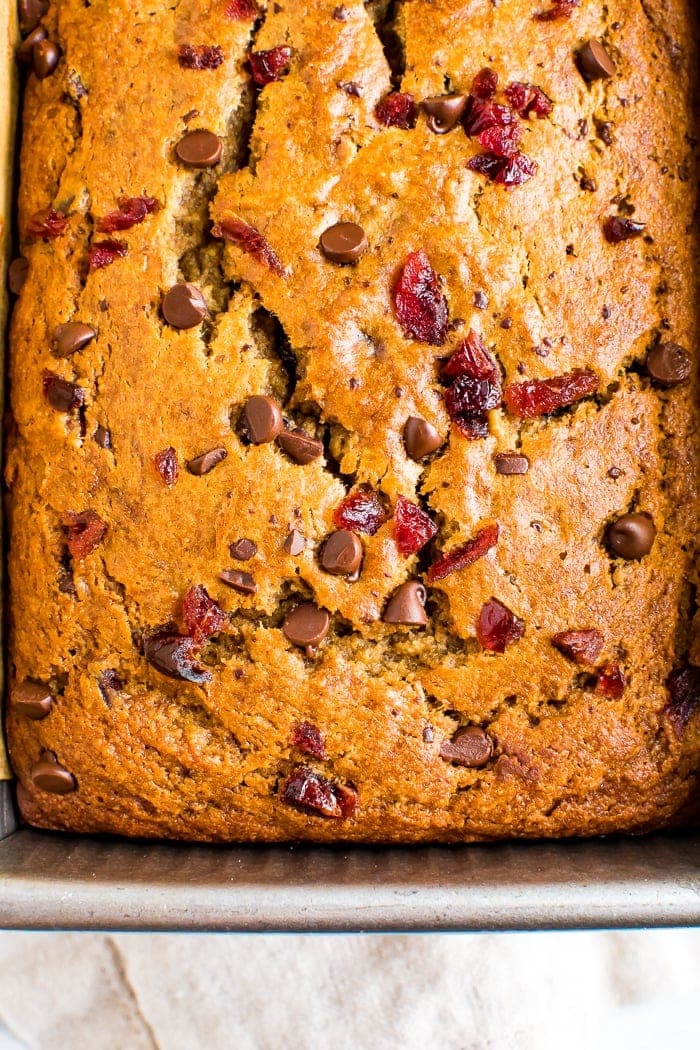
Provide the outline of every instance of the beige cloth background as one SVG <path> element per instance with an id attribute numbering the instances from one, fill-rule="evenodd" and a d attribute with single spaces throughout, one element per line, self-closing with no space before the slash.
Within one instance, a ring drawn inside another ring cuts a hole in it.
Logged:
<path id="1" fill-rule="evenodd" d="M 218 1050 L 223 1047 L 238 1050 L 373 1050 L 379 1048 L 462 1050 L 658 1050 L 699 1046 L 700 930 L 599 933 L 373 936 L 333 935 L 304 936 L 204 935 L 0 934 L 0 1050 L 84 1050 Z"/>

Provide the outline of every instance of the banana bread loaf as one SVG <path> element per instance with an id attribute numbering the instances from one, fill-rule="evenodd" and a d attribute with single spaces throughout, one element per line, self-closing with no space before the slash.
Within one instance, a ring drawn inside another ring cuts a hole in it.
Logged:
<path id="1" fill-rule="evenodd" d="M 698 64 L 693 0 L 306 0 L 182 0 L 177 5 L 139 0 L 19 0 L 25 92 L 18 219 L 20 253 L 12 265 L 11 404 L 6 470 L 11 537 L 8 737 L 23 818 L 37 827 L 195 840 L 461 841 L 639 831 L 693 821 L 698 811 L 700 677 L 693 558 L 697 501 L 697 144 L 693 113 Z"/>

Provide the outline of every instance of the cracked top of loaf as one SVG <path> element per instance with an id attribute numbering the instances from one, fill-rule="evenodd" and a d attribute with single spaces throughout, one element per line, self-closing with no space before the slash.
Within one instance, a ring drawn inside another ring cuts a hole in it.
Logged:
<path id="1" fill-rule="evenodd" d="M 700 688 L 693 555 L 697 501 L 697 179 L 694 107 L 697 29 L 690 0 L 407 0 L 403 2 L 218 0 L 146 3 L 139 0 L 20 2 L 26 79 L 11 343 L 11 417 L 6 465 L 11 531 L 10 747 L 24 819 L 40 827 L 207 840 L 454 840 L 637 831 L 687 821 L 697 812 Z"/>

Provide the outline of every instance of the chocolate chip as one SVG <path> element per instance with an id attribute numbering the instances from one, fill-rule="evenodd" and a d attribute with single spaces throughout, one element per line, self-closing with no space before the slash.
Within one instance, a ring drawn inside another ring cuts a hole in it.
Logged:
<path id="1" fill-rule="evenodd" d="M 286 553 L 292 556 L 296 556 L 302 553 L 306 546 L 306 539 L 301 532 L 293 528 L 288 534 L 284 541 L 283 548 Z"/>
<path id="2" fill-rule="evenodd" d="M 348 82 L 338 82 L 339 89 L 343 90 L 347 95 L 352 97 L 361 98 L 363 94 L 363 91 L 361 85 L 353 81 Z"/>
<path id="3" fill-rule="evenodd" d="M 470 768 L 479 768 L 486 765 L 493 755 L 493 742 L 490 736 L 482 729 L 476 726 L 469 726 L 456 732 L 452 739 L 443 741 L 440 747 L 440 756 L 444 759 L 458 765 Z"/>
<path id="4" fill-rule="evenodd" d="M 597 182 L 593 179 L 587 176 L 582 176 L 580 183 L 581 189 L 587 192 L 596 192 L 597 188 Z"/>
<path id="5" fill-rule="evenodd" d="M 333 9 L 332 16 L 334 20 L 341 22 L 345 22 L 349 15 L 349 9 L 343 5 L 338 5 Z"/>
<path id="6" fill-rule="evenodd" d="M 228 586 L 241 593 L 248 594 L 254 594 L 257 590 L 257 585 L 253 577 L 250 573 L 240 570 L 222 570 L 218 575 L 220 580 Z"/>
<path id="7" fill-rule="evenodd" d="M 687 381 L 691 373 L 691 358 L 689 353 L 677 343 L 668 342 L 657 345 L 649 350 L 646 361 L 646 368 L 649 375 L 654 382 L 663 387 L 673 387 Z"/>
<path id="8" fill-rule="evenodd" d="M 427 622 L 427 615 L 424 608 L 427 595 L 425 587 L 418 581 L 412 580 L 400 585 L 390 598 L 382 617 L 385 623 L 415 626 L 424 626 Z"/>
<path id="9" fill-rule="evenodd" d="M 656 530 L 651 516 L 643 512 L 623 515 L 608 527 L 607 534 L 607 543 L 611 553 L 627 560 L 636 560 L 640 559 L 649 553 L 655 540 Z"/>
<path id="10" fill-rule="evenodd" d="M 32 60 L 34 72 L 38 79 L 44 79 L 50 76 L 55 70 L 58 65 L 61 56 L 61 52 L 57 45 L 49 40 L 42 40 L 33 47 L 32 54 Z"/>
<path id="11" fill-rule="evenodd" d="M 529 469 L 529 460 L 525 455 L 515 452 L 503 452 L 495 455 L 494 458 L 496 473 L 500 475 L 523 475 L 527 473 Z"/>
<path id="12" fill-rule="evenodd" d="M 47 14 L 49 7 L 48 0 L 18 0 L 17 6 L 18 12 L 19 27 L 22 34 L 28 33 L 36 27 L 43 17 Z"/>
<path id="13" fill-rule="evenodd" d="M 642 235 L 646 228 L 646 223 L 633 220 L 630 218 L 625 218 L 617 216 L 612 216 L 604 221 L 604 233 L 607 240 L 613 244 L 622 242 Z"/>
<path id="14" fill-rule="evenodd" d="M 162 313 L 167 323 L 178 329 L 189 329 L 199 325 L 208 312 L 205 300 L 199 289 L 191 283 L 178 283 L 169 289 L 163 298 L 162 307 Z"/>
<path id="15" fill-rule="evenodd" d="M 619 467 L 613 466 L 607 472 L 607 476 L 612 479 L 615 480 L 621 476 L 623 472 Z"/>
<path id="16" fill-rule="evenodd" d="M 101 425 L 99 423 L 94 433 L 93 437 L 98 446 L 104 449 L 111 449 L 111 435 L 110 431 Z"/>
<path id="17" fill-rule="evenodd" d="M 191 460 L 187 464 L 187 468 L 192 475 L 201 476 L 206 474 L 216 467 L 227 455 L 226 449 L 222 447 L 218 447 L 200 455 Z"/>
<path id="18" fill-rule="evenodd" d="M 56 757 L 52 752 L 44 751 L 39 760 L 31 769 L 29 775 L 34 786 L 46 792 L 57 794 L 65 794 L 75 791 L 77 786 L 74 776 L 57 761 Z"/>
<path id="19" fill-rule="evenodd" d="M 489 304 L 489 299 L 486 293 L 480 290 L 474 293 L 473 301 L 475 308 L 482 310 L 486 309 Z"/>
<path id="20" fill-rule="evenodd" d="M 339 530 L 330 534 L 323 546 L 320 559 L 321 567 L 330 574 L 341 576 L 350 576 L 358 572 L 362 561 L 363 553 L 362 543 L 355 533 L 345 530 Z"/>
<path id="21" fill-rule="evenodd" d="M 500 327 L 505 330 L 509 330 L 513 325 L 513 321 L 510 317 L 505 317 L 500 323 Z"/>
<path id="22" fill-rule="evenodd" d="M 44 718 L 50 713 L 54 700 L 52 693 L 47 687 L 27 680 L 13 685 L 10 692 L 10 703 L 14 710 L 32 720 L 40 720 Z"/>
<path id="23" fill-rule="evenodd" d="M 241 561 L 246 561 L 254 557 L 257 552 L 257 544 L 252 540 L 248 538 L 241 538 L 229 545 L 229 551 L 231 556 L 235 559 Z"/>
<path id="24" fill-rule="evenodd" d="M 17 58 L 20 62 L 29 63 L 33 60 L 33 51 L 35 46 L 47 38 L 47 32 L 44 27 L 38 25 L 31 31 L 21 43 L 17 50 Z"/>
<path id="25" fill-rule="evenodd" d="M 299 428 L 289 431 L 282 431 L 277 438 L 277 443 L 297 464 L 306 465 L 323 454 L 323 443 L 319 440 L 312 438 Z"/>
<path id="26" fill-rule="evenodd" d="M 96 336 L 96 331 L 90 326 L 81 322 L 69 322 L 58 325 L 53 334 L 52 349 L 55 354 L 60 357 L 66 357 L 88 345 Z"/>
<path id="27" fill-rule="evenodd" d="M 578 56 L 579 68 L 584 78 L 589 81 L 611 78 L 615 73 L 615 66 L 612 59 L 601 42 L 596 39 L 590 39 L 579 51 Z"/>
<path id="28" fill-rule="evenodd" d="M 187 132 L 180 140 L 174 148 L 178 157 L 187 166 L 199 169 L 215 166 L 221 158 L 222 152 L 222 140 L 214 133 L 205 129 L 198 129 Z"/>
<path id="29" fill-rule="evenodd" d="M 68 413 L 80 408 L 85 403 L 85 389 L 52 373 L 45 373 L 43 381 L 43 388 L 45 396 L 50 405 L 57 411 Z"/>
<path id="30" fill-rule="evenodd" d="M 247 400 L 243 413 L 243 421 L 251 441 L 255 444 L 261 444 L 273 441 L 281 432 L 283 428 L 283 419 L 279 405 L 271 398 L 260 395 L 254 395 Z"/>
<path id="31" fill-rule="evenodd" d="M 29 265 L 28 260 L 23 257 L 18 257 L 11 262 L 8 269 L 8 286 L 11 292 L 15 295 L 19 295 L 26 281 L 28 275 Z"/>
<path id="32" fill-rule="evenodd" d="M 175 633 L 168 628 L 163 628 L 144 638 L 143 645 L 144 656 L 155 669 L 169 677 L 200 684 L 212 681 L 212 673 L 197 662 L 193 654 L 197 647 L 192 637 Z"/>
<path id="33" fill-rule="evenodd" d="M 427 98 L 422 103 L 422 109 L 426 113 L 428 129 L 437 134 L 444 134 L 453 129 L 463 114 L 467 101 L 466 95 L 449 94 Z"/>
<path id="34" fill-rule="evenodd" d="M 330 623 L 330 616 L 327 611 L 310 602 L 304 602 L 288 613 L 284 621 L 282 629 L 287 639 L 295 645 L 305 648 L 317 646 L 327 635 Z"/>
<path id="35" fill-rule="evenodd" d="M 361 256 L 368 246 L 367 238 L 361 226 L 352 222 L 342 222 L 334 225 L 325 230 L 321 235 L 319 245 L 321 250 L 328 260 L 337 263 L 350 263 L 356 261 Z"/>
<path id="36" fill-rule="evenodd" d="M 414 461 L 418 462 L 439 448 L 442 443 L 442 439 L 436 428 L 422 417 L 409 417 L 405 424 L 403 434 L 404 443 L 407 455 Z"/>

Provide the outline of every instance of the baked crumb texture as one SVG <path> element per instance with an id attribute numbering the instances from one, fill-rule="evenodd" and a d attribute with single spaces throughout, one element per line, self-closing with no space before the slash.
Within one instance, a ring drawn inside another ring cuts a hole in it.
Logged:
<path id="1" fill-rule="evenodd" d="M 697 427 L 690 366 L 698 340 L 695 133 L 693 129 L 694 5 L 690 0 L 332 2 L 53 0 L 42 21 L 47 41 L 27 74 L 18 227 L 28 270 L 12 323 L 12 413 L 6 468 L 11 528 L 10 747 L 24 820 L 39 827 L 199 840 L 448 841 L 633 832 L 690 821 L 697 812 L 700 646 L 693 642 Z"/>

